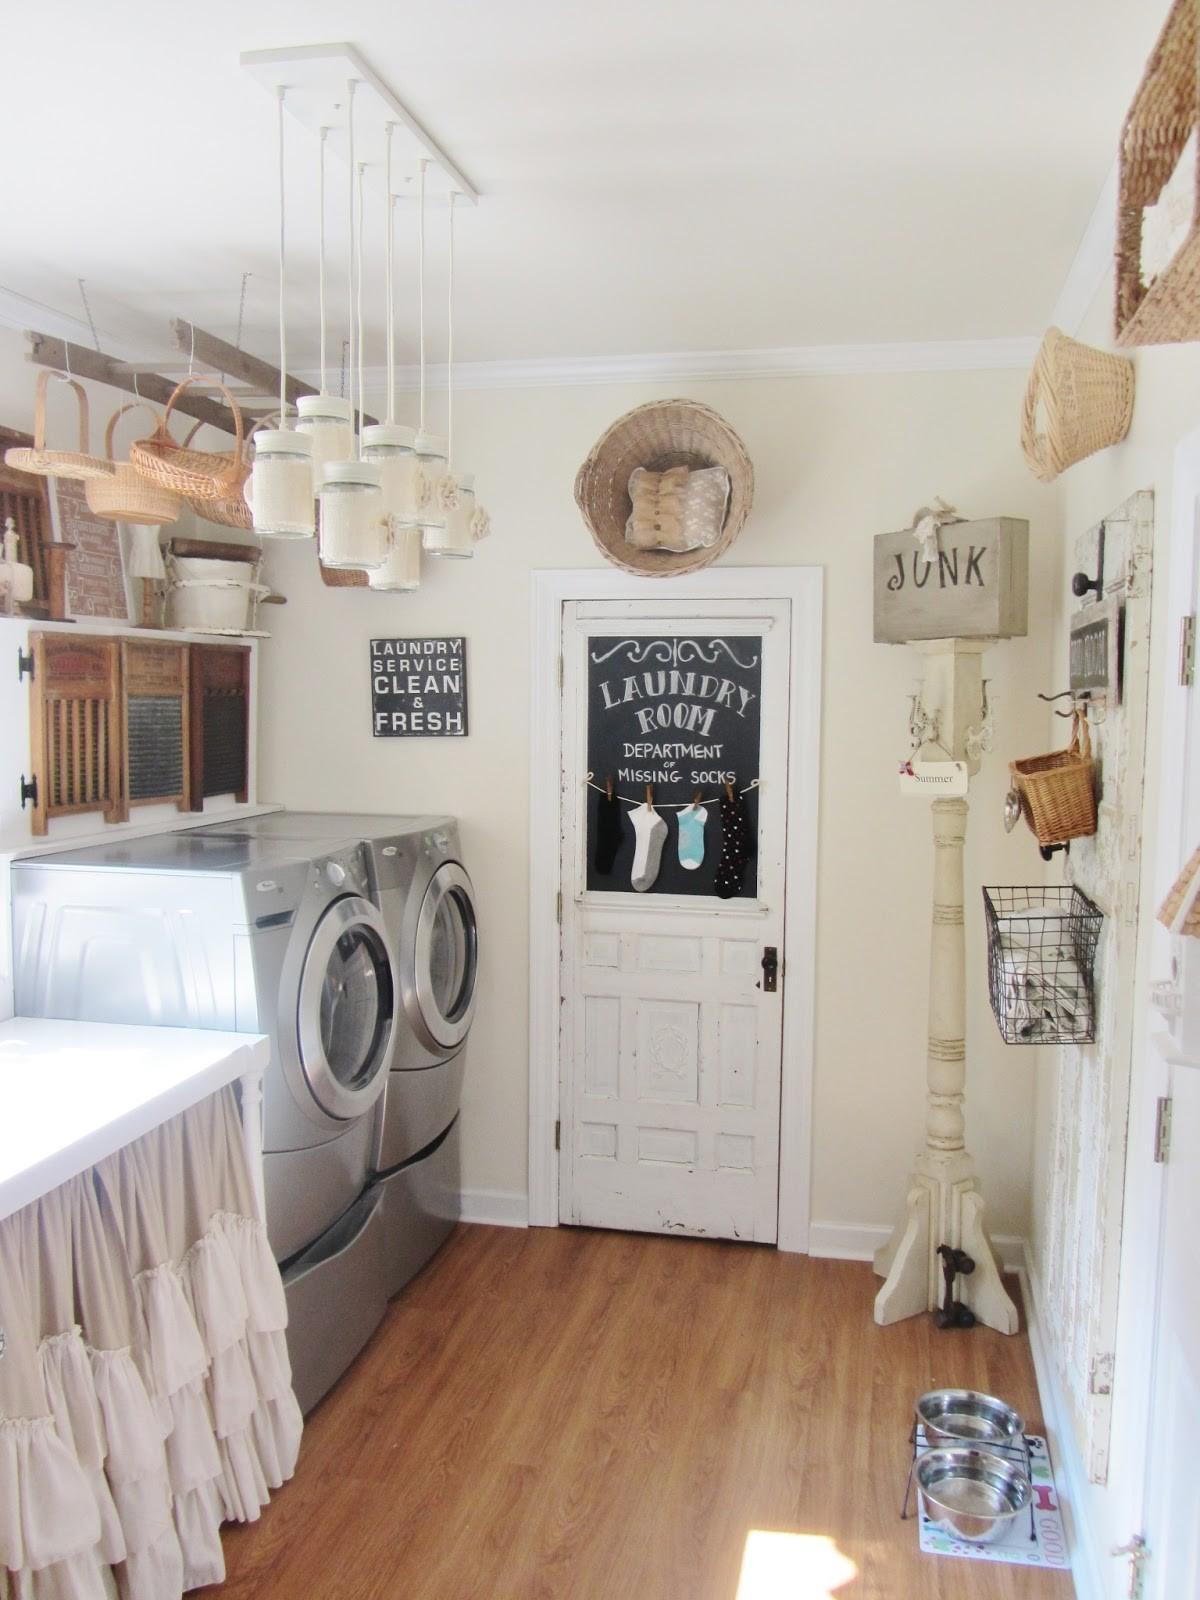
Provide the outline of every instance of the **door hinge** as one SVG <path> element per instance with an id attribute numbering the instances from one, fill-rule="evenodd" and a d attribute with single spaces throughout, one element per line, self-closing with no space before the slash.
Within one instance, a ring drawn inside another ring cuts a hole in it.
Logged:
<path id="1" fill-rule="evenodd" d="M 1115 1357 L 1113 1353 L 1103 1353 L 1094 1357 L 1090 1365 L 1089 1390 L 1094 1395 L 1111 1395 L 1114 1375 Z"/>
<path id="2" fill-rule="evenodd" d="M 1168 1097 L 1158 1097 L 1156 1104 L 1156 1113 L 1154 1143 L 1154 1162 L 1158 1164 L 1166 1163 L 1169 1159 L 1170 1149 L 1172 1114 L 1172 1099 Z"/>
<path id="3" fill-rule="evenodd" d="M 561 1121 L 556 1119 L 554 1135 L 554 1147 L 556 1152 L 560 1151 L 561 1145 Z"/>
<path id="4" fill-rule="evenodd" d="M 561 653 L 558 658 L 558 682 L 561 690 L 564 684 L 565 674 L 564 657 Z"/>
<path id="5" fill-rule="evenodd" d="M 557 924 L 561 929 L 563 917 L 563 896 L 561 888 L 556 894 L 556 920 Z"/>
<path id="6" fill-rule="evenodd" d="M 1149 1557 L 1149 1551 L 1144 1536 L 1140 1534 L 1133 1536 L 1126 1545 L 1111 1548 L 1112 1557 L 1128 1557 L 1130 1564 L 1130 1571 L 1128 1593 L 1130 1600 L 1142 1600 L 1144 1592 L 1145 1567 Z"/>
<path id="7" fill-rule="evenodd" d="M 1185 687 L 1192 687 L 1195 678 L 1196 624 L 1196 616 L 1192 614 L 1181 617 L 1179 649 L 1179 685 Z"/>
<path id="8" fill-rule="evenodd" d="M 18 682 L 22 681 L 27 674 L 31 682 L 35 680 L 35 660 L 32 650 L 24 653 L 18 645 Z"/>

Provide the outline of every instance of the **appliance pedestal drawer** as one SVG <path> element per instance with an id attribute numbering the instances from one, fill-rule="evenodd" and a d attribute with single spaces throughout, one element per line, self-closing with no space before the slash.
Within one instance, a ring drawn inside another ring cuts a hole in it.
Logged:
<path id="1" fill-rule="evenodd" d="M 376 1180 L 369 1192 L 381 1198 L 385 1290 L 391 1298 L 428 1262 L 452 1232 L 460 1214 L 461 1161 L 459 1120 L 457 1116 L 447 1130 L 421 1155 L 385 1177 Z"/>

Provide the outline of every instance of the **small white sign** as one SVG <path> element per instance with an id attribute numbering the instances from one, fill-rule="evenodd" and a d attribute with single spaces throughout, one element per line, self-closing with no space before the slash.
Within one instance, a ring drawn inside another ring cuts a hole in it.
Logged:
<path id="1" fill-rule="evenodd" d="M 906 761 L 900 766 L 899 783 L 901 793 L 910 796 L 933 796 L 952 797 L 965 795 L 968 791 L 969 776 L 966 762 L 955 761 L 932 762 L 924 761 Z"/>

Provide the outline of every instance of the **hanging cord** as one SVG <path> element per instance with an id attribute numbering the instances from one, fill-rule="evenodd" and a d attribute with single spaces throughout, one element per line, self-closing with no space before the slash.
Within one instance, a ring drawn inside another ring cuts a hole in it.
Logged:
<path id="1" fill-rule="evenodd" d="M 425 315 L 425 175 L 428 161 L 423 157 L 419 163 L 418 276 L 419 344 L 419 431 L 424 432 L 426 424 L 426 348 Z"/>
<path id="2" fill-rule="evenodd" d="M 349 175 L 350 180 L 349 199 L 349 305 L 350 337 L 344 349 L 348 350 L 348 394 L 353 408 L 355 390 L 354 375 L 355 341 L 355 274 L 356 252 L 355 207 L 355 148 L 354 103 L 355 79 L 348 82 L 347 110 Z M 361 416 L 354 423 L 355 443 L 355 458 L 360 459 L 359 433 L 361 426 Z"/>
<path id="3" fill-rule="evenodd" d="M 356 290 L 357 298 L 356 315 L 358 344 L 357 355 L 358 388 L 359 436 L 360 443 L 359 458 L 361 460 L 361 431 L 365 414 L 364 395 L 364 323 L 362 307 L 364 209 L 364 182 L 365 164 L 360 162 L 357 173 L 358 232 L 356 267 Z"/>
<path id="4" fill-rule="evenodd" d="M 717 795 L 681 802 L 664 804 L 655 800 L 654 805 L 655 810 L 674 809 L 680 810 L 687 809 L 696 804 L 714 804 L 726 797 L 723 792 Z M 636 808 L 643 803 L 644 795 L 634 798 L 615 792 L 615 798 L 625 804 Z M 594 773 L 589 770 L 586 780 L 586 786 L 602 794 L 608 794 L 607 786 L 594 783 Z M 761 787 L 761 779 L 756 778 L 734 792 L 743 795 Z M 650 785 L 651 790 L 657 786 Z"/>
<path id="5" fill-rule="evenodd" d="M 394 424 L 395 404 L 395 335 L 393 257 L 394 205 L 392 190 L 392 147 L 393 123 L 386 124 L 385 190 L 387 211 L 386 218 L 385 287 L 387 306 L 387 421 L 388 425 Z"/>
<path id="6" fill-rule="evenodd" d="M 81 277 L 77 280 L 93 343 L 97 353 L 102 353 L 100 343 L 85 287 L 85 279 Z"/>
<path id="7" fill-rule="evenodd" d="M 447 325 L 447 471 L 453 467 L 453 331 L 454 285 L 454 206 L 457 192 L 450 190 L 448 198 L 448 253 L 447 272 L 448 290 Z"/>
<path id="8" fill-rule="evenodd" d="M 277 141 L 278 163 L 279 239 L 279 320 L 280 342 L 280 428 L 287 428 L 287 394 L 286 279 L 285 186 L 284 141 L 284 105 L 286 90 L 281 84 L 277 89 Z"/>
<path id="9" fill-rule="evenodd" d="M 325 148 L 329 129 L 323 125 L 319 131 L 319 291 L 320 355 L 320 392 L 326 394 L 327 342 L 326 313 L 326 218 L 325 195 Z"/>

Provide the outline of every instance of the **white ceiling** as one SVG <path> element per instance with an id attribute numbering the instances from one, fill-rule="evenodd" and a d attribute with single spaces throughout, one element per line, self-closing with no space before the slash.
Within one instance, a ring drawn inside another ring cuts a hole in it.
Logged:
<path id="1" fill-rule="evenodd" d="M 410 9 L 382 0 L 317 5 L 309 0 L 207 0 L 167 9 L 129 0 L 39 0 L 6 19 L 0 91 L 4 160 L 0 285 L 79 318 L 81 275 L 106 341 L 157 350 L 173 314 L 232 338 L 242 271 L 250 271 L 245 345 L 275 356 L 274 104 L 238 63 L 241 50 L 350 40 L 480 188 L 480 206 L 458 211 L 457 354 L 471 361 L 1025 336 L 1043 331 L 1114 156 L 1120 122 L 1167 9 L 1167 0 L 589 0 L 428 0 Z M 292 367 L 315 363 L 315 141 L 295 123 L 289 129 L 293 222 Z M 413 283 L 411 219 L 404 218 L 401 269 Z M 399 339 L 402 360 L 414 352 L 410 294 Z M 369 302 L 381 312 L 376 246 L 368 281 Z M 433 311 L 443 314 L 440 267 L 433 268 Z M 376 314 L 368 361 L 381 360 Z M 439 354 L 444 325 L 435 319 L 431 349 Z M 340 227 L 332 259 L 344 274 Z"/>

